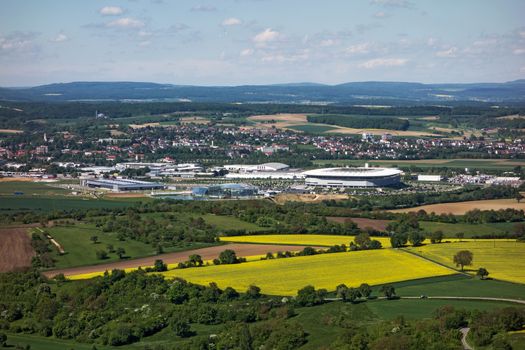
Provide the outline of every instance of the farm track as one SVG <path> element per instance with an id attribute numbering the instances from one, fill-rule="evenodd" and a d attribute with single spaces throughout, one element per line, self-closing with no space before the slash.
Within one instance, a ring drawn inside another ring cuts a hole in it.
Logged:
<path id="1" fill-rule="evenodd" d="M 172 264 L 187 261 L 190 254 L 200 254 L 203 260 L 212 260 L 218 257 L 219 253 L 227 249 L 235 250 L 237 256 L 242 257 L 267 254 L 267 252 L 288 251 L 298 251 L 304 249 L 307 245 L 286 245 L 264 244 L 249 244 L 233 243 L 229 244 L 190 250 L 179 252 L 167 253 L 159 255 L 135 259 L 123 260 L 111 263 L 68 268 L 52 270 L 43 272 L 45 276 L 50 278 L 60 274 L 67 276 L 99 272 L 104 271 L 110 271 L 114 269 L 120 269 L 144 267 L 154 265 L 155 260 L 161 259 L 167 264 Z"/>

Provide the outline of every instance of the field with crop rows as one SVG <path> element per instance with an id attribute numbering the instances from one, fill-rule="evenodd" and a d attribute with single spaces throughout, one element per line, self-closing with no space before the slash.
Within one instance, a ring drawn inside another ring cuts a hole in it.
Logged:
<path id="1" fill-rule="evenodd" d="M 207 285 L 211 282 L 215 282 L 222 288 L 230 286 L 240 291 L 244 291 L 252 284 L 259 286 L 264 294 L 296 296 L 297 290 L 307 285 L 334 290 L 338 284 L 344 283 L 350 286 L 358 286 L 362 283 L 373 285 L 456 273 L 454 271 L 402 251 L 387 249 L 329 254 L 257 261 L 239 264 L 211 266 L 198 268 L 178 269 L 167 271 L 164 275 L 168 277 L 180 277 L 194 283 Z"/>

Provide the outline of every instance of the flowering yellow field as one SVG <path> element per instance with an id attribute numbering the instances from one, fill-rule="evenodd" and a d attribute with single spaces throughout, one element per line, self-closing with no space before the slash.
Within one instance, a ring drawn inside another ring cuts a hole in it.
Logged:
<path id="1" fill-rule="evenodd" d="M 350 242 L 354 240 L 354 236 L 332 235 L 308 234 L 271 234 L 267 235 L 250 235 L 238 236 L 220 237 L 220 240 L 226 242 L 249 243 L 272 244 L 302 245 L 323 246 L 329 246 L 345 244 L 348 246 Z M 370 237 L 373 239 L 380 241 L 384 248 L 391 248 L 390 239 L 387 237 Z M 493 242 L 493 240 L 483 239 L 461 239 L 461 241 L 482 241 Z M 452 238 L 446 238 L 445 241 L 456 242 L 460 239 Z M 513 241 L 515 240 L 503 239 L 498 239 L 498 241 Z M 426 239 L 425 243 L 430 244 L 430 240 Z"/>
<path id="2" fill-rule="evenodd" d="M 355 236 L 330 235 L 308 234 L 271 234 L 269 235 L 252 235 L 240 236 L 220 237 L 220 240 L 226 242 L 250 243 L 283 244 L 290 244 L 318 246 L 331 246 L 344 244 L 348 246 Z M 390 240 L 386 237 L 372 237 L 372 238 L 380 241 L 384 247 L 390 247 Z"/>
<path id="3" fill-rule="evenodd" d="M 420 247 L 414 247 L 406 248 L 411 251 L 420 255 L 444 264 L 448 266 L 454 266 L 453 257 L 459 250 L 470 250 L 473 254 L 473 265 L 465 268 L 471 270 L 476 270 L 480 267 L 486 268 L 490 273 L 489 277 L 519 283 L 525 283 L 525 243 L 519 243 L 515 241 L 503 240 L 479 240 L 477 241 L 469 241 L 439 244 L 427 245 Z"/>
<path id="4" fill-rule="evenodd" d="M 244 291 L 252 284 L 259 286 L 263 293 L 275 295 L 296 295 L 298 289 L 310 284 L 318 288 L 325 288 L 333 291 L 338 284 L 344 283 L 350 286 L 358 286 L 362 283 L 373 285 L 456 273 L 454 271 L 402 251 L 389 249 L 328 254 L 249 262 L 244 264 L 211 266 L 199 268 L 177 269 L 162 273 L 168 277 L 180 277 L 197 284 L 207 284 L 214 281 L 222 288 L 230 286 L 240 291 Z"/>

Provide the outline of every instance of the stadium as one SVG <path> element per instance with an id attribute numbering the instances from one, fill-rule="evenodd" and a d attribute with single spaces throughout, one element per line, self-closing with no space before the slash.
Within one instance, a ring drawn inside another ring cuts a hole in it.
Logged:
<path id="1" fill-rule="evenodd" d="M 394 186 L 400 183 L 401 170 L 393 168 L 375 168 L 366 166 L 353 168 L 343 167 L 317 169 L 304 172 L 305 180 L 305 184 L 311 186 L 334 187 L 353 187 L 357 188 L 376 187 L 383 187 Z"/>

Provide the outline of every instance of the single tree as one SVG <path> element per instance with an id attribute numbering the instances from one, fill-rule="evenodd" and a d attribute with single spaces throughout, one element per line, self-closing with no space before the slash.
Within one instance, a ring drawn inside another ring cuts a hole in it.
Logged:
<path id="1" fill-rule="evenodd" d="M 96 254 L 97 259 L 102 260 L 107 259 L 108 257 L 108 255 L 106 251 L 104 250 L 98 250 L 97 249 Z"/>
<path id="2" fill-rule="evenodd" d="M 239 262 L 236 255 L 235 251 L 228 249 L 226 249 L 219 254 L 219 260 L 221 264 L 234 264 Z"/>
<path id="3" fill-rule="evenodd" d="M 461 250 L 463 251 L 460 251 L 454 255 L 453 260 L 456 265 L 457 266 L 461 266 L 461 270 L 463 271 L 464 270 L 464 266 L 468 266 L 472 265 L 473 258 L 473 254 L 471 251 L 465 250 Z"/>
<path id="4" fill-rule="evenodd" d="M 121 247 L 119 247 L 116 249 L 116 253 L 119 258 L 119 259 L 123 259 L 123 258 L 126 253 L 125 249 Z"/>
<path id="5" fill-rule="evenodd" d="M 189 256 L 189 259 L 190 265 L 195 266 L 201 266 L 203 265 L 203 261 L 201 256 L 197 254 L 193 254 Z"/>
<path id="6" fill-rule="evenodd" d="M 260 290 L 262 290 L 258 287 L 254 285 L 250 285 L 246 292 L 246 295 L 248 298 L 255 299 L 259 298 L 261 295 Z"/>
<path id="7" fill-rule="evenodd" d="M 90 237 L 90 239 L 93 243 L 94 244 L 98 243 L 98 236 L 94 235 Z"/>
<path id="8" fill-rule="evenodd" d="M 429 235 L 431 242 L 431 243 L 435 244 L 436 243 L 441 243 L 441 242 L 444 237 L 444 235 L 443 231 L 439 230 L 432 232 Z"/>
<path id="9" fill-rule="evenodd" d="M 156 272 L 160 272 L 167 271 L 167 265 L 160 259 L 156 259 L 154 265 L 154 269 Z"/>
<path id="10" fill-rule="evenodd" d="M 352 303 L 356 301 L 357 299 L 361 297 L 361 293 L 360 293 L 359 289 L 355 288 L 349 288 L 346 293 L 346 300 L 352 302 Z"/>
<path id="11" fill-rule="evenodd" d="M 489 274 L 488 270 L 482 267 L 480 267 L 477 272 L 476 275 L 480 277 L 482 280 L 486 278 Z"/>
<path id="12" fill-rule="evenodd" d="M 365 232 L 363 232 L 355 236 L 354 240 L 356 244 L 359 248 L 364 250 L 369 248 L 369 245 L 371 240 L 369 234 Z"/>
<path id="13" fill-rule="evenodd" d="M 519 191 L 516 195 L 516 197 L 515 197 L 517 202 L 520 203 L 522 199 L 523 200 L 525 198 Z"/>
<path id="14" fill-rule="evenodd" d="M 187 337 L 191 335 L 190 327 L 189 323 L 185 320 L 184 320 L 179 317 L 174 317 L 171 323 L 171 327 L 176 335 L 183 338 Z"/>
<path id="15" fill-rule="evenodd" d="M 371 287 L 367 284 L 363 282 L 359 288 L 360 294 L 361 292 L 362 297 L 367 298 L 369 298 L 372 292 L 372 291 Z"/>
<path id="16" fill-rule="evenodd" d="M 384 285 L 380 288 L 380 292 L 382 292 L 387 299 L 391 299 L 395 297 L 396 296 L 395 289 L 392 285 L 390 285 L 386 284 L 388 285 Z"/>
<path id="17" fill-rule="evenodd" d="M 348 290 L 348 288 L 345 284 L 341 284 L 336 287 L 336 295 L 337 297 L 342 299 L 343 301 L 346 300 L 346 294 Z"/>
<path id="18" fill-rule="evenodd" d="M 411 230 L 408 235 L 408 239 L 413 246 L 420 246 L 423 242 L 425 240 L 425 236 L 419 231 L 415 230 Z"/>

